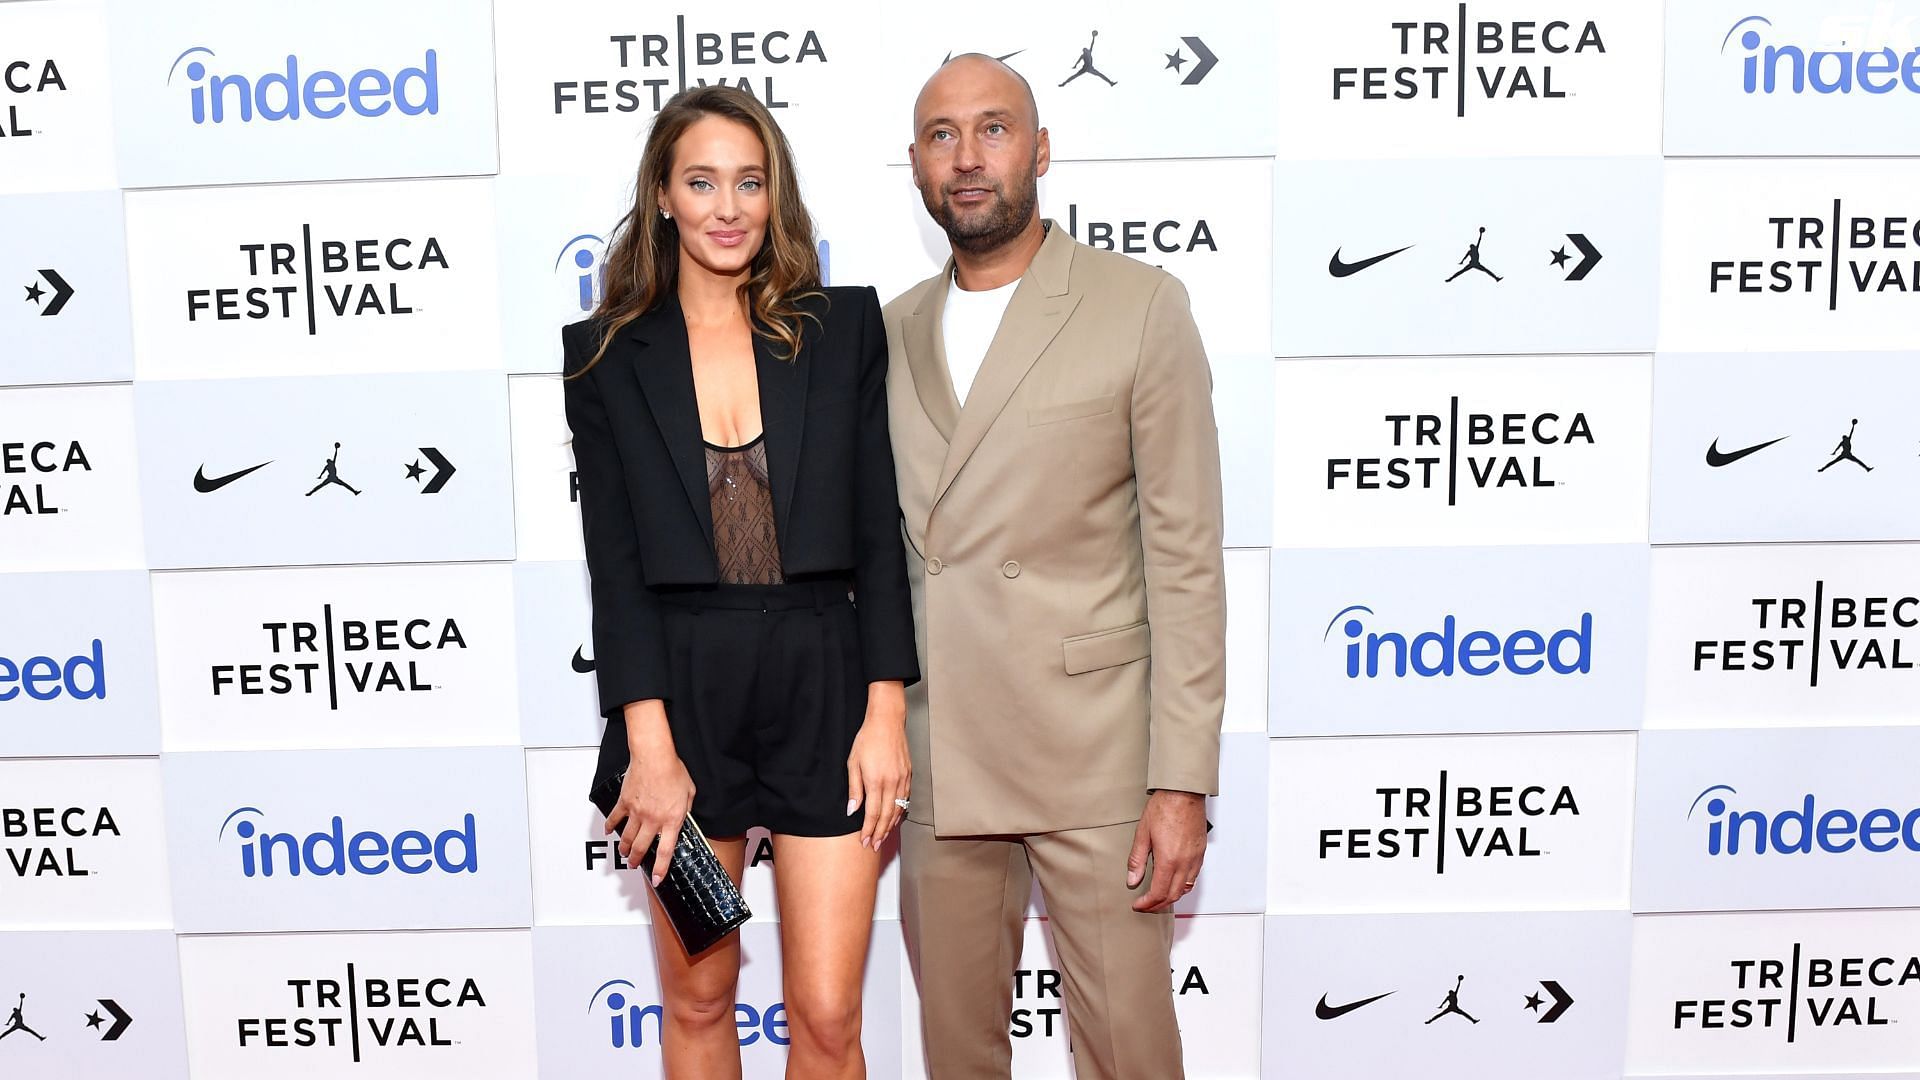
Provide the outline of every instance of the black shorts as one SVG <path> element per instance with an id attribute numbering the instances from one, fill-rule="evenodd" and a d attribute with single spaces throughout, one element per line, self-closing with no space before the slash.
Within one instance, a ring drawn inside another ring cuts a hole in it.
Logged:
<path id="1" fill-rule="evenodd" d="M 867 694 L 861 666 L 855 610 L 844 580 L 765 585 L 729 585 L 659 593 L 673 686 L 666 712 L 677 751 L 697 788 L 692 814 L 706 833 L 718 837 L 736 837 L 755 825 L 793 836 L 841 836 L 860 830 L 865 812 L 845 813 L 848 796 L 847 758 L 864 719 Z"/>

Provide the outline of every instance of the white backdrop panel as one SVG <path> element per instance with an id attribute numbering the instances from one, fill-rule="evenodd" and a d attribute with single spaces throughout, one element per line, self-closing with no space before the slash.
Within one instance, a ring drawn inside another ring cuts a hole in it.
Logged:
<path id="1" fill-rule="evenodd" d="M 1647 357 L 1500 357 L 1444 359 L 1309 360 L 1277 366 L 1274 467 L 1277 547 L 1333 547 L 1646 542 L 1650 363 Z"/>
<path id="2" fill-rule="evenodd" d="M 1780 1072 L 1827 1078 L 1844 1071 L 1920 1071 L 1920 1043 L 1912 1034 L 1920 999 L 1920 965 L 1913 943 L 1920 932 L 1920 911 L 1904 910 L 1635 916 L 1627 1048 L 1628 1075 Z"/>
<path id="3" fill-rule="evenodd" d="M 1913 353 L 1664 353 L 1656 357 L 1651 535 L 1655 543 L 1920 539 L 1920 506 L 1899 494 L 1920 485 L 1920 459 L 1911 452 L 1910 418 L 1920 409 L 1920 378 Z"/>
<path id="4" fill-rule="evenodd" d="M 1624 909 L 1628 895 L 1634 735 L 1623 733 L 1288 740 L 1272 742 L 1268 870 L 1268 913 Z"/>
<path id="5" fill-rule="evenodd" d="M 1920 570 L 1913 545 L 1712 546 L 1657 549 L 1654 558 L 1647 720 L 1648 727 L 1761 727 L 1915 723 L 1920 717 L 1913 665 L 1920 655 Z"/>
<path id="6" fill-rule="evenodd" d="M 1920 727 L 1649 733 L 1640 744 L 1635 832 L 1634 910 L 1639 911 L 1697 911 L 1764 908 L 1894 907 L 1909 903 L 1920 888 L 1920 800 L 1914 793 L 1910 764 L 1920 749 Z"/>
<path id="7" fill-rule="evenodd" d="M 1918 43 L 1914 28 L 1920 5 L 1908 0 L 1847 0 L 1837 3 L 1757 6 L 1744 0 L 1697 0 L 1667 8 L 1665 148 L 1674 155 L 1857 155 L 1911 154 L 1920 148 L 1909 121 L 1920 82 L 1910 57 Z"/>
<path id="8" fill-rule="evenodd" d="M 127 195 L 129 256 L 138 378 L 155 379 L 499 369 L 492 180 L 475 179 L 353 184 L 297 185 L 134 192 Z"/>
<path id="9" fill-rule="evenodd" d="M 0 240 L 0 281 L 22 284 L 29 302 L 0 305 L 0 333 L 9 344 L 0 355 L 0 385 L 121 381 L 133 375 L 127 288 L 126 239 L 120 191 L 92 191 L 0 198 L 0 218 L 8 222 Z"/>
<path id="10" fill-rule="evenodd" d="M 523 752 L 500 747 L 168 754 L 164 759 L 173 891 L 179 929 L 187 933 L 338 929 L 498 928 L 531 926 Z"/>
<path id="11" fill-rule="evenodd" d="M 138 493 L 133 394 L 126 385 L 0 389 L 0 571 L 97 570 L 143 567 L 141 506 Z"/>
<path id="12" fill-rule="evenodd" d="M 1391 1076 L 1416 1076 L 1438 1080 L 1612 1080 L 1620 1076 L 1622 1038 L 1626 1022 L 1629 918 L 1624 912 L 1272 917 L 1267 920 L 1264 1076 L 1280 1080 L 1371 1080 Z"/>
<path id="13" fill-rule="evenodd" d="M 1643 694 L 1648 556 L 1644 545 L 1564 546 L 1528 548 L 1324 549 L 1277 552 L 1274 558 L 1270 728 L 1275 736 L 1501 731 L 1617 730 L 1638 727 Z"/>
<path id="14" fill-rule="evenodd" d="M 0 194 L 42 191 L 78 191 L 111 187 L 115 182 L 114 129 L 105 21 L 99 0 L 67 0 L 61 3 L 12 3 L 0 8 L 0 41 L 8 42 L 0 77 Z M 9 215 L 9 231 L 19 223 Z"/>
<path id="15" fill-rule="evenodd" d="M 173 568 L 357 562 L 505 559 L 513 556 L 507 389 L 497 373 L 438 373 L 413 375 L 144 382 L 134 391 L 145 451 L 139 464 L 149 520 L 148 563 Z"/>
<path id="16" fill-rule="evenodd" d="M 115 572 L 0 575 L 0 680 L 0 757 L 67 755 L 154 754 L 160 751 L 152 607 L 147 573 L 140 571 Z"/>
<path id="17" fill-rule="evenodd" d="M 0 927 L 11 929 L 160 928 L 174 925 L 168 896 L 161 884 L 168 880 L 169 861 L 163 825 L 160 763 L 146 758 L 0 761 Z"/>
<path id="18" fill-rule="evenodd" d="M 492 173 L 496 167 L 493 45 L 486 0 L 425 0 L 401 5 L 363 0 L 275 8 L 268 19 L 248 0 L 110 0 L 114 95 L 121 183 L 127 187 Z"/>
<path id="19" fill-rule="evenodd" d="M 0 933 L 0 956 L 6 957 L 6 982 L 0 1010 L 21 1009 L 21 1022 L 41 1039 L 33 1040 L 27 1031 L 12 1031 L 4 1048 L 9 1076 L 25 1078 L 57 1077 L 61 1080 L 186 1080 L 187 1060 L 176 937 L 169 931 L 109 933 Z"/>
<path id="20" fill-rule="evenodd" d="M 1630 155 L 1658 153 L 1660 4 L 1657 0 L 1620 0 L 1602 5 L 1535 4 L 1506 0 L 1480 0 L 1460 5 L 1414 0 L 1363 3 L 1286 3 L 1286 31 L 1278 36 L 1282 158 L 1468 158 L 1519 154 Z"/>
<path id="21" fill-rule="evenodd" d="M 1273 349 L 1278 356 L 1651 351 L 1655 338 L 1660 226 L 1661 161 L 1657 158 L 1476 159 L 1414 168 L 1368 161 L 1284 163 L 1275 170 Z"/>
<path id="22" fill-rule="evenodd" d="M 526 746 L 597 746 L 603 729 L 593 666 L 589 578 L 584 561 L 540 562 L 521 560 L 512 565 L 521 741 Z"/>
<path id="23" fill-rule="evenodd" d="M 441 565 L 437 566 L 162 573 L 154 575 L 155 617 L 160 645 L 161 709 L 168 751 L 519 744 L 515 712 L 514 629 L 509 568 L 502 565 Z"/>
<path id="24" fill-rule="evenodd" d="M 264 1075 L 304 1080 L 350 1076 L 372 1080 L 521 1080 L 534 1075 L 534 1002 L 530 932 L 518 931 L 396 934 L 309 934 L 182 937 L 180 951 L 192 1072 L 194 1080 L 255 1080 Z"/>
<path id="25" fill-rule="evenodd" d="M 1909 208 L 1920 164 L 1899 160 L 1800 161 L 1799 160 L 1677 161 L 1668 166 L 1662 239 L 1660 348 L 1664 351 L 1903 349 L 1912 347 L 1913 292 L 1920 291 L 1920 219 Z"/>

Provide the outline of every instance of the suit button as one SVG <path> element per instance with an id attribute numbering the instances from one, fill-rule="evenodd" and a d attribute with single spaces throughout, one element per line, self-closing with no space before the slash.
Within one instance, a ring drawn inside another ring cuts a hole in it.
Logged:
<path id="1" fill-rule="evenodd" d="M 944 567 L 943 562 L 937 557 L 927 559 L 926 566 L 927 572 L 933 575 L 937 575 L 941 573 Z"/>
<path id="2" fill-rule="evenodd" d="M 1021 568 L 1018 562 L 1010 560 L 1003 564 L 1002 571 L 1004 576 L 1009 579 L 1017 578 L 1021 572 Z"/>

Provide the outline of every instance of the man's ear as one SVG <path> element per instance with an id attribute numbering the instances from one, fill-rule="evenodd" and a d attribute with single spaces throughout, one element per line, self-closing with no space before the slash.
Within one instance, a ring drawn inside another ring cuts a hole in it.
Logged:
<path id="1" fill-rule="evenodd" d="M 1035 177 L 1043 176 L 1047 174 L 1050 164 L 1050 139 L 1048 130 L 1042 126 L 1037 133 L 1035 159 Z"/>
<path id="2" fill-rule="evenodd" d="M 907 155 L 909 159 L 910 177 L 916 189 L 920 186 L 920 178 L 917 160 L 916 146 L 910 143 L 907 149 Z"/>

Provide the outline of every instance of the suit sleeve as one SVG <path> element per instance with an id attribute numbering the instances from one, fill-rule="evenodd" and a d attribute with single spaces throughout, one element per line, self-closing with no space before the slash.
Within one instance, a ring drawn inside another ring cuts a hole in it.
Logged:
<path id="1" fill-rule="evenodd" d="M 1184 285 L 1166 276 L 1149 302 L 1134 382 L 1131 432 L 1141 523 L 1151 647 L 1148 788 L 1217 794 L 1219 742 L 1225 699 L 1225 613 L 1222 506 L 1218 435 L 1211 403 L 1211 373 Z"/>
<path id="2" fill-rule="evenodd" d="M 619 715 L 626 703 L 670 696 L 670 677 L 658 598 L 645 586 L 635 521 L 627 494 L 624 472 L 596 380 L 609 363 L 604 359 L 594 369 L 563 380 L 566 415 L 571 430 L 587 566 L 590 574 L 594 660 L 602 713 L 609 718 Z M 565 371 L 576 372 L 591 354 L 590 329 L 564 328 Z"/>
<path id="3" fill-rule="evenodd" d="M 920 679 L 906 569 L 895 471 L 887 414 L 886 377 L 889 351 L 877 293 L 869 286 L 861 290 L 861 308 L 854 488 L 855 589 L 863 670 L 866 681 L 901 680 L 910 685 Z"/>

